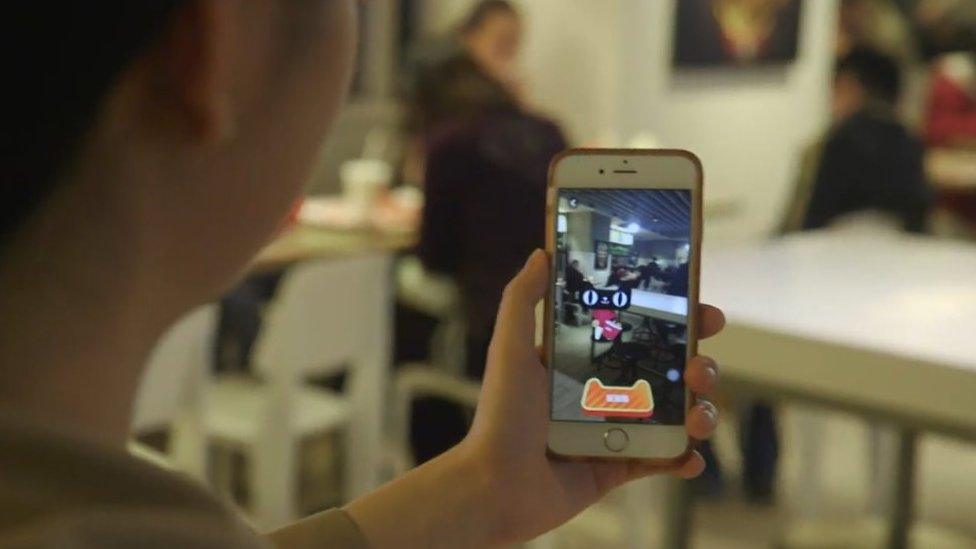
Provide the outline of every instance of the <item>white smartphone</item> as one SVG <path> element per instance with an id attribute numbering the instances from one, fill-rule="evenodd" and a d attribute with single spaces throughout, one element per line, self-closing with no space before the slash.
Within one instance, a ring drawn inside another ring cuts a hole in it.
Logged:
<path id="1" fill-rule="evenodd" d="M 547 212 L 547 248 L 551 261 L 551 281 L 545 309 L 544 348 L 550 375 L 550 418 L 547 445 L 552 453 L 564 456 L 599 458 L 635 458 L 668 461 L 680 459 L 695 443 L 685 434 L 685 416 L 695 397 L 684 386 L 684 366 L 697 350 L 697 306 L 702 225 L 701 214 L 703 176 L 700 160 L 688 151 L 670 150 L 573 149 L 556 156 L 550 167 Z"/>

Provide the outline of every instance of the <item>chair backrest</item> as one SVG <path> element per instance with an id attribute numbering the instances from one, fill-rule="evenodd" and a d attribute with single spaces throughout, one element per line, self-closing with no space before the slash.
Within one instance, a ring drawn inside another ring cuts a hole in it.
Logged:
<path id="1" fill-rule="evenodd" d="M 172 423 L 200 388 L 211 362 L 217 312 L 215 305 L 210 304 L 199 308 L 182 317 L 165 332 L 152 351 L 143 372 L 135 403 L 131 428 L 132 432 L 138 432 Z"/>
<path id="2" fill-rule="evenodd" d="M 460 301 L 459 291 L 454 281 L 450 277 L 428 271 L 416 256 L 407 256 L 398 261 L 396 267 L 397 297 L 399 301 L 436 319 L 437 325 L 431 335 L 429 350 L 430 365 L 444 372 L 457 375 L 463 374 L 466 357 L 466 324 Z"/>
<path id="3" fill-rule="evenodd" d="M 305 262 L 294 266 L 285 277 L 276 298 L 269 306 L 262 329 L 255 346 L 254 363 L 256 369 L 267 377 L 300 376 L 313 373 L 326 374 L 336 372 L 348 365 L 363 352 L 365 339 L 362 335 L 372 324 L 389 320 L 368 318 L 363 303 L 369 303 L 369 292 L 376 291 L 390 275 L 385 261 L 376 261 L 372 256 L 357 256 Z"/>

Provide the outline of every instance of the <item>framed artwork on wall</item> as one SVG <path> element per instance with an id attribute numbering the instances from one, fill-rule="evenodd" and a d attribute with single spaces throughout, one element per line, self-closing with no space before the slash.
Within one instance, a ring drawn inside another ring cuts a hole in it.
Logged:
<path id="1" fill-rule="evenodd" d="M 673 59 L 675 67 L 738 67 L 783 64 L 793 61 L 797 57 L 802 0 L 679 0 L 677 4 Z"/>

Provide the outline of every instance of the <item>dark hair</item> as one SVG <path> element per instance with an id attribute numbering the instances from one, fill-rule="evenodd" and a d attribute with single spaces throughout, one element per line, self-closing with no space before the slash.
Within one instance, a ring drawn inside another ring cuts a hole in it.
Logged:
<path id="1" fill-rule="evenodd" d="M 883 101 L 890 104 L 897 103 L 901 92 L 902 82 L 901 70 L 898 64 L 893 58 L 873 49 L 863 47 L 859 47 L 852 50 L 838 60 L 835 71 L 837 75 L 848 73 L 854 76 L 872 99 Z"/>
<path id="2" fill-rule="evenodd" d="M 480 28 L 489 17 L 496 14 L 502 14 L 518 16 L 518 11 L 511 2 L 504 0 L 480 0 L 471 10 L 461 24 L 459 28 L 461 34 L 466 35 Z"/>
<path id="3" fill-rule="evenodd" d="M 109 0 L 97 2 L 44 2 L 36 0 L 15 0 L 4 6 L 2 49 L 6 58 L 8 89 L 15 96 L 2 102 L 4 119 L 2 171 L 3 179 L 0 189 L 0 245 L 4 242 L 51 191 L 57 179 L 71 162 L 85 135 L 96 119 L 106 93 L 123 71 L 152 44 L 182 0 Z"/>

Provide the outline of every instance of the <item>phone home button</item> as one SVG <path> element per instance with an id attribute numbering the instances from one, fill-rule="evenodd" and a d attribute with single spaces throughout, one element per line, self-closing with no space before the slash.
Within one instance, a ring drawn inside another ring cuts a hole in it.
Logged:
<path id="1" fill-rule="evenodd" d="M 629 437 L 626 432 L 618 428 L 611 428 L 605 432 L 603 437 L 605 447 L 612 452 L 619 452 L 625 449 L 629 443 Z"/>

